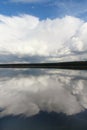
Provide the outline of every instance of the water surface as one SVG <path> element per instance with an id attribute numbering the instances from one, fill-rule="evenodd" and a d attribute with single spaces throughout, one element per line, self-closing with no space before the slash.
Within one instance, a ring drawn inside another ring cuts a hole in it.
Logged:
<path id="1" fill-rule="evenodd" d="M 9 69 L 0 69 L 0 130 L 64 130 L 68 129 L 71 130 L 77 129 L 82 130 L 87 130 L 87 77 L 87 71 L 62 70 L 56 70 L 50 69 L 52 70 L 44 69 L 46 70 L 40 69 L 13 69 L 15 70 Z"/>

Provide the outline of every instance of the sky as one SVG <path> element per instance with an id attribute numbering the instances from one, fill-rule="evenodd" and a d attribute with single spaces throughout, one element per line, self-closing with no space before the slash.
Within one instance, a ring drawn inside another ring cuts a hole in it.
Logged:
<path id="1" fill-rule="evenodd" d="M 71 61 L 76 60 L 87 60 L 87 38 L 86 40 L 87 32 L 87 1 L 85 0 L 0 0 L 0 61 L 1 63 L 8 62 L 43 62 L 64 61 L 71 60 Z"/>
<path id="2" fill-rule="evenodd" d="M 83 19 L 87 19 L 87 14 L 86 16 L 87 10 L 87 1 L 85 0 L 0 0 L 0 12 L 1 14 L 10 16 L 22 14 L 27 14 L 35 16 L 40 18 L 41 19 L 51 18 L 52 19 L 58 17 L 62 17 L 66 15 L 75 16 Z"/>

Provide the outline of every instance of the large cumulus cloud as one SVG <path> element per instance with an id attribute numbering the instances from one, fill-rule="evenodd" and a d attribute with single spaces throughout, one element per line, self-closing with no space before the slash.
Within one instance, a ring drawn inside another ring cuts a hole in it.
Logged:
<path id="1" fill-rule="evenodd" d="M 0 15 L 0 61 L 3 62 L 8 62 L 6 61 L 12 62 L 12 58 L 15 63 L 17 58 L 23 62 L 25 57 L 36 57 L 34 58 L 41 57 L 45 57 L 40 61 L 45 61 L 62 60 L 84 60 L 87 58 L 86 53 L 87 55 L 87 41 L 86 37 L 87 33 L 87 23 L 78 18 L 69 16 L 66 16 L 62 18 L 51 19 L 41 20 L 37 17 L 29 15 L 13 16 L 12 17 L 8 16 Z"/>

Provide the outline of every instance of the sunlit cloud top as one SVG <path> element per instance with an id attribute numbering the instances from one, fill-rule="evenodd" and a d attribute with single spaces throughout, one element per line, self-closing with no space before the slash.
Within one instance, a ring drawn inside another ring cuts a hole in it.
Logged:
<path id="1" fill-rule="evenodd" d="M 57 18 L 52 20 L 50 19 L 43 20 L 39 20 L 39 18 L 34 16 L 28 15 L 12 16 L 12 17 L 1 15 L 0 16 L 0 37 L 1 35 L 0 42 L 0 52 L 1 58 L 0 56 L 1 61 L 9 59 L 11 60 L 13 58 L 15 63 L 16 58 L 22 59 L 25 57 L 44 57 L 48 59 L 45 59 L 49 61 L 51 60 L 52 61 L 53 59 L 58 61 L 71 60 L 85 60 L 87 57 L 86 58 L 87 46 L 86 38 L 87 34 L 87 23 L 80 19 L 75 17 L 67 16 L 66 16 L 62 18 Z M 45 60 L 41 61 L 44 62 L 44 61 Z M 4 60 L 3 58 L 4 56 Z M 15 60 L 14 58 L 15 56 Z"/>

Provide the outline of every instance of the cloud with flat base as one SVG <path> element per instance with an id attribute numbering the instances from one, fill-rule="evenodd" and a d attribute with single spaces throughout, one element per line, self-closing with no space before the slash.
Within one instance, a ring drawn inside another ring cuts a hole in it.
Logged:
<path id="1" fill-rule="evenodd" d="M 10 16 L 0 15 L 0 61 L 9 59 L 14 59 L 14 63 L 16 60 L 16 58 L 24 61 L 23 57 L 39 57 L 36 59 L 40 59 L 40 57 L 43 57 L 41 62 L 44 62 L 46 57 L 46 61 L 57 61 L 76 60 L 83 60 L 87 59 L 87 22 L 84 21 L 78 18 L 70 16 L 66 16 L 61 18 L 49 19 L 41 20 L 37 17 L 29 15 L 23 14 L 25 15 L 15 16 Z"/>

